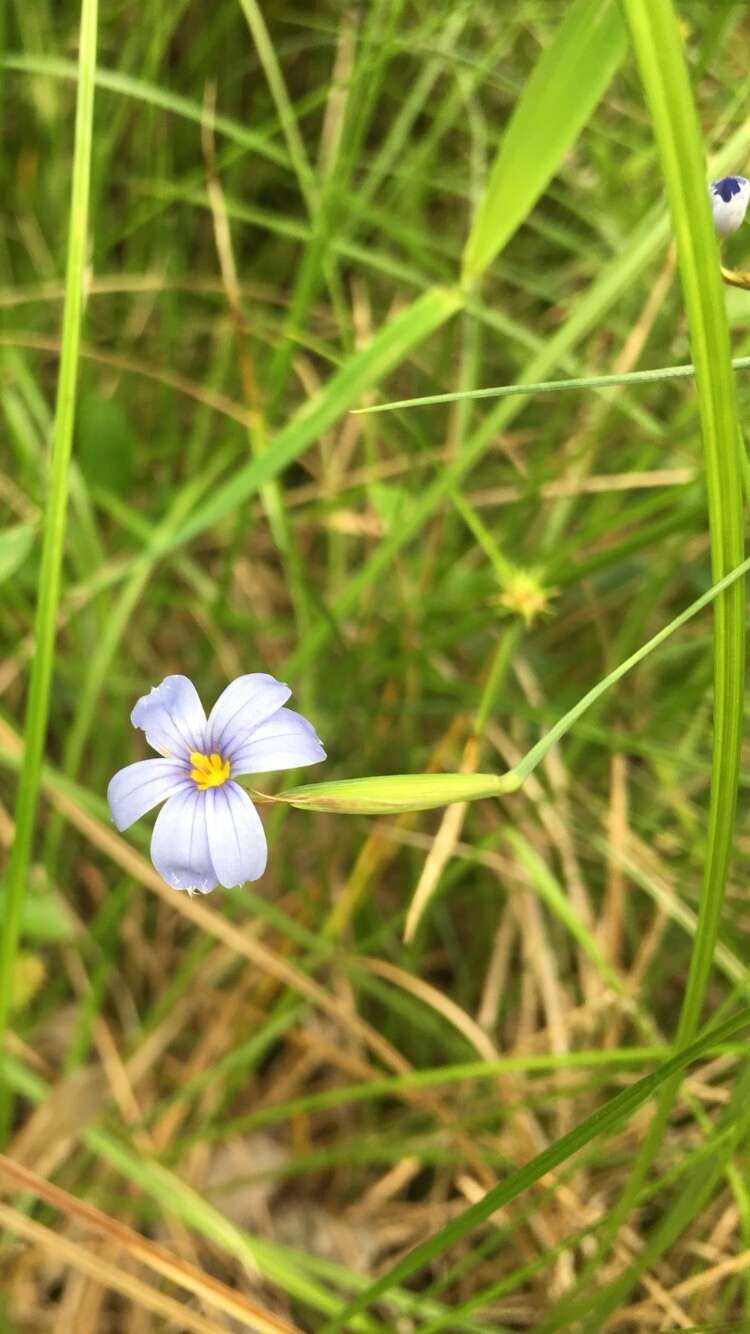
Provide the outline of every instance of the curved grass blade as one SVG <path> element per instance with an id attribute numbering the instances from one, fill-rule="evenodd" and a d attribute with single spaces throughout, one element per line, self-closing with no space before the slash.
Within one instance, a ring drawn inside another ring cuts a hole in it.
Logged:
<path id="1" fill-rule="evenodd" d="M 511 771 L 501 776 L 489 773 L 406 774 L 366 777 L 304 785 L 280 794 L 271 801 L 279 801 L 302 809 L 348 814 L 386 814 L 433 809 L 454 802 L 477 800 L 504 794 L 517 788 L 522 781 Z"/>
<path id="2" fill-rule="evenodd" d="M 288 154 L 271 137 L 248 128 L 241 122 L 211 111 L 198 102 L 155 84 L 115 70 L 100 68 L 95 73 L 95 83 L 97 87 L 166 111 L 200 126 L 205 124 L 218 134 L 282 167 L 290 167 Z M 78 77 L 78 68 L 74 62 L 55 57 L 49 57 L 26 53 L 10 53 L 0 60 L 1 67 L 15 72 L 46 76 L 55 79 L 75 81 Z"/>
<path id="3" fill-rule="evenodd" d="M 606 89 L 626 50 L 626 31 L 617 5 L 611 0 L 573 0 L 554 37 L 536 65 L 515 108 L 490 173 L 486 191 L 473 222 L 464 253 L 463 278 L 468 283 L 481 275 L 523 222 L 558 169 Z"/>
<path id="4" fill-rule="evenodd" d="M 691 363 L 620 374 L 582 377 L 533 383 L 521 383 L 464 391 L 451 392 L 373 405 L 352 410 L 352 415 L 363 415 L 415 407 L 450 403 L 467 399 L 503 398 L 521 394 L 535 394 L 584 389 L 600 390 L 613 387 L 652 383 L 695 376 L 695 366 Z M 739 357 L 732 360 L 731 365 L 736 370 L 750 369 L 750 357 Z"/>

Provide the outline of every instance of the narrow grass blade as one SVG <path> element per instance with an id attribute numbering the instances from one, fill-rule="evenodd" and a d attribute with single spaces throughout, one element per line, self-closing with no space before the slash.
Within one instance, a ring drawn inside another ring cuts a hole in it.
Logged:
<path id="1" fill-rule="evenodd" d="M 352 415 L 363 415 L 415 407 L 449 403 L 469 399 L 503 398 L 521 394 L 537 394 L 586 389 L 600 390 L 620 386 L 628 386 L 694 377 L 696 368 L 692 363 L 626 373 L 546 381 L 531 384 L 523 383 L 438 394 L 374 405 L 352 410 Z M 740 357 L 732 360 L 732 367 L 736 370 L 750 369 L 750 357 Z"/>
<path id="2" fill-rule="evenodd" d="M 68 1221 L 75 1221 L 135 1262 L 139 1262 L 152 1272 L 167 1278 L 186 1293 L 197 1296 L 204 1306 L 211 1306 L 257 1334 L 300 1334 L 299 1330 L 257 1304 L 243 1294 L 237 1293 L 218 1280 L 193 1266 L 182 1257 L 159 1245 L 87 1202 L 82 1201 L 30 1169 L 2 1155 L 0 1159 L 0 1174 L 17 1188 L 27 1190 L 59 1212 Z M 95 1268 L 98 1258 L 89 1251 L 89 1258 Z"/>
<path id="3" fill-rule="evenodd" d="M 16 832 L 6 879 L 5 910 L 0 938 L 0 1046 L 2 1050 L 10 1005 L 13 963 L 16 954 L 34 830 L 48 717 L 65 534 L 70 462 L 72 449 L 87 242 L 97 34 L 97 0 L 82 0 L 78 90 L 62 341 L 49 488 L 45 517 L 35 627 L 35 651 L 31 672 L 25 724 L 25 759 L 19 780 L 15 810 Z M 10 1114 L 10 1095 L 6 1086 L 0 1086 L 0 1143 L 6 1136 Z"/>
<path id="4" fill-rule="evenodd" d="M 280 166 L 290 166 L 287 152 L 271 139 L 228 117 L 213 113 L 200 102 L 189 99 L 159 85 L 117 71 L 99 68 L 95 81 L 97 87 L 166 111 L 200 126 L 205 124 L 229 140 L 259 155 Z M 25 53 L 11 53 L 0 62 L 5 69 L 22 73 L 35 74 L 62 80 L 77 80 L 78 68 L 75 63 L 58 58 Z"/>
<path id="5" fill-rule="evenodd" d="M 19 523 L 11 526 L 0 532 L 0 581 L 7 579 L 25 562 L 32 549 L 37 530 L 34 523 Z"/>
<path id="6" fill-rule="evenodd" d="M 526 85 L 503 138 L 466 245 L 463 264 L 464 279 L 469 282 L 480 276 L 522 223 L 563 161 L 608 85 L 626 50 L 626 31 L 615 0 L 573 0 L 550 45 L 544 51 Z"/>
<path id="7" fill-rule="evenodd" d="M 386 1294 L 392 1287 L 403 1282 L 485 1221 L 497 1210 L 509 1203 L 596 1138 L 608 1133 L 650 1099 L 667 1081 L 710 1052 L 717 1044 L 732 1039 L 750 1024 L 750 1007 L 744 1007 L 737 1015 L 678 1053 L 655 1072 L 643 1078 L 599 1108 L 572 1131 L 557 1140 L 541 1153 L 492 1189 L 445 1227 L 416 1247 L 368 1288 L 338 1317 L 325 1326 L 320 1334 L 333 1334 L 345 1327 L 346 1321 Z"/>
<path id="8" fill-rule="evenodd" d="M 719 254 L 708 201 L 707 178 L 700 132 L 672 0 L 624 0 L 640 72 L 651 111 L 670 202 L 694 361 L 705 459 L 713 573 L 719 578 L 742 560 L 744 548 L 741 465 L 738 448 L 739 433 L 724 296 L 719 269 Z M 731 852 L 738 788 L 743 715 L 745 635 L 744 584 L 739 580 L 716 601 L 714 617 L 714 731 L 708 832 L 700 910 L 677 1035 L 678 1046 L 690 1041 L 698 1027 L 714 958 Z M 611 1215 L 600 1252 L 588 1268 L 590 1275 L 612 1243 L 634 1204 L 660 1146 L 680 1081 L 673 1079 L 666 1086 L 623 1195 Z M 609 1289 L 592 1308 L 590 1329 L 601 1328 L 614 1299 Z"/>
<path id="9" fill-rule="evenodd" d="M 742 562 L 744 551 L 741 470 L 737 445 L 739 432 L 724 295 L 719 270 L 719 255 L 707 195 L 707 176 L 699 129 L 672 0 L 626 0 L 626 11 L 654 125 L 670 200 L 692 347 L 705 456 L 713 575 L 719 580 Z M 743 582 L 736 582 L 715 604 L 714 708 L 715 716 L 714 753 L 707 857 L 699 927 L 678 1038 L 685 1042 L 696 1030 L 711 965 L 730 854 L 738 783 L 743 704 L 745 615 Z"/>
<path id="10" fill-rule="evenodd" d="M 514 829 L 508 829 L 504 835 L 513 848 L 521 866 L 525 869 L 535 892 L 550 912 L 555 915 L 599 972 L 604 982 L 618 995 L 624 995 L 626 989 L 619 973 L 607 960 L 594 935 L 573 907 L 569 896 L 558 882 L 545 863 L 523 835 Z"/>

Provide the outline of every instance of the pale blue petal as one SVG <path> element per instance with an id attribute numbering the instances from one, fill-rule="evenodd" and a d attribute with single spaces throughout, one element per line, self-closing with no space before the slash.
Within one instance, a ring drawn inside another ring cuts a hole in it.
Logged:
<path id="1" fill-rule="evenodd" d="M 265 673 L 251 673 L 239 677 L 224 690 L 211 711 L 206 731 L 206 751 L 224 754 L 281 707 L 291 695 L 291 688 Z"/>
<path id="2" fill-rule="evenodd" d="M 191 784 L 188 789 L 171 798 L 159 813 L 154 827 L 151 844 L 151 858 L 157 871 L 167 883 L 176 889 L 206 893 L 214 889 L 219 883 L 209 849 L 206 816 L 206 794 Z"/>
<path id="3" fill-rule="evenodd" d="M 256 774 L 306 766 L 326 759 L 326 754 L 313 726 L 301 715 L 288 708 L 281 708 L 254 730 L 248 738 L 241 741 L 236 749 L 230 749 L 226 755 L 230 760 L 233 774 Z"/>
<path id="4" fill-rule="evenodd" d="M 235 783 L 230 781 L 221 787 L 209 789 L 206 793 L 206 821 L 211 859 L 219 882 L 227 888 L 260 878 L 265 869 L 267 860 L 267 845 L 262 823 L 246 792 Z"/>
<path id="5" fill-rule="evenodd" d="M 107 797 L 114 822 L 120 832 L 126 829 L 155 806 L 166 800 L 185 786 L 192 786 L 185 766 L 167 759 L 148 759 L 130 765 L 117 772 L 109 783 Z"/>
<path id="6" fill-rule="evenodd" d="M 204 751 L 206 724 L 205 712 L 193 684 L 186 676 L 172 675 L 167 677 L 147 695 L 138 700 L 131 714 L 131 721 L 134 726 L 143 730 L 150 745 L 164 756 L 187 759 L 191 751 Z"/>

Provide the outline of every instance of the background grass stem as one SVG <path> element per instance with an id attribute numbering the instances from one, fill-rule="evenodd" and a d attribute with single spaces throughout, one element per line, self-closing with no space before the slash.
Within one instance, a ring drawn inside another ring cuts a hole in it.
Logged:
<path id="1" fill-rule="evenodd" d="M 27 1198 L 2 1205 L 0 1325 L 98 1330 L 149 1327 L 159 1309 L 175 1326 L 216 1324 L 203 1275 L 251 1303 L 262 1326 L 384 1334 L 398 1325 L 457 1334 L 582 1334 L 581 1321 L 688 1328 L 747 1320 L 750 1304 L 746 1031 L 750 813 L 734 792 L 750 792 L 750 748 L 741 753 L 742 487 L 750 478 L 739 429 L 750 409 L 750 291 L 721 281 L 705 181 L 743 171 L 750 155 L 747 5 L 678 6 L 611 0 L 336 4 L 214 0 L 210 23 L 190 0 L 131 8 L 70 0 L 15 0 L 4 12 L 0 273 L 0 862 L 11 853 L 10 889 L 0 900 L 4 1109 L 8 1155 L 29 1173 Z M 208 708 L 233 678 L 261 670 L 286 681 L 329 756 L 314 770 L 248 776 L 270 850 L 262 881 L 192 899 L 164 884 L 149 858 L 155 810 L 119 834 L 105 802 L 110 777 L 150 751 L 129 717 L 135 701 L 169 673 L 188 675 Z M 748 272 L 749 222 L 721 244 L 726 273 Z M 100 1246 L 128 1236 L 127 1267 L 96 1269 Z M 186 1262 L 191 1286 L 159 1289 Z"/>
<path id="2" fill-rule="evenodd" d="M 0 1049 L 4 1043 L 12 990 L 13 975 L 36 820 L 40 780 L 49 711 L 62 566 L 65 543 L 70 464 L 74 425 L 87 244 L 97 36 L 97 0 L 82 0 L 79 45 L 79 68 L 62 339 L 54 426 L 51 444 L 48 497 L 45 511 L 34 640 L 26 713 L 24 765 L 19 777 L 15 811 L 15 836 L 5 882 L 3 918 L 0 928 Z M 0 1084 L 0 1142 L 4 1142 L 9 1128 L 11 1092 L 5 1083 Z"/>

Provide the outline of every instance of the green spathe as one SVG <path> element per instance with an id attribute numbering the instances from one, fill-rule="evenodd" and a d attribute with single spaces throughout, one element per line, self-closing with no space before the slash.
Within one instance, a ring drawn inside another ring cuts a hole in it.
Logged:
<path id="1" fill-rule="evenodd" d="M 288 791 L 269 800 L 281 801 L 303 809 L 351 814 L 383 814 L 425 810 L 456 802 L 499 796 L 516 789 L 521 781 L 514 772 L 505 775 L 452 773 L 448 774 L 387 775 L 305 785 Z"/>

